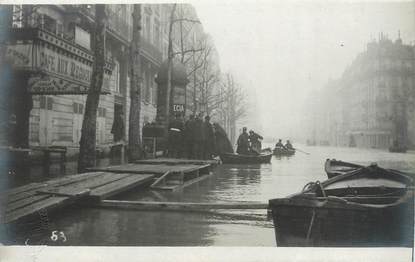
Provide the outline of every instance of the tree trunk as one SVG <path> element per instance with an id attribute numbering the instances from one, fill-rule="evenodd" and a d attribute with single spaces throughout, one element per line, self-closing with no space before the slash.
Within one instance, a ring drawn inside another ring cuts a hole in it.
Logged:
<path id="1" fill-rule="evenodd" d="M 93 34 L 94 40 L 94 60 L 90 88 L 87 97 L 84 116 L 81 133 L 79 158 L 78 161 L 78 172 L 85 172 L 86 168 L 95 166 L 96 158 L 96 124 L 97 112 L 101 90 L 102 89 L 105 63 L 105 47 L 106 25 L 106 14 L 105 5 L 101 4 L 96 4 L 96 16 L 95 29 Z"/>
<path id="2" fill-rule="evenodd" d="M 129 162 L 142 158 L 142 151 L 140 129 L 141 95 L 141 70 L 140 47 L 141 21 L 141 4 L 134 4 L 133 17 L 133 31 L 132 40 L 130 48 L 131 55 L 130 56 L 130 66 L 131 70 L 130 87 L 130 104 L 129 127 Z"/>

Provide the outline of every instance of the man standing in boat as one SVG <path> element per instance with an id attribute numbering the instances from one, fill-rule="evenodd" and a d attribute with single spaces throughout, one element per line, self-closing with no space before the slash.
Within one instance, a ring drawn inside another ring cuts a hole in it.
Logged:
<path id="1" fill-rule="evenodd" d="M 251 150 L 256 153 L 260 154 L 261 152 L 262 145 L 260 140 L 264 139 L 263 138 L 262 136 L 256 133 L 252 130 L 250 130 L 249 133 L 249 140 L 251 143 Z"/>
<path id="2" fill-rule="evenodd" d="M 248 154 L 249 152 L 249 136 L 247 132 L 247 128 L 245 127 L 243 127 L 242 135 L 241 133 L 239 137 L 238 136 L 237 145 L 237 153 L 240 154 Z"/>
<path id="3" fill-rule="evenodd" d="M 282 142 L 282 139 L 279 139 L 275 146 L 277 148 L 285 149 L 285 147 Z"/>

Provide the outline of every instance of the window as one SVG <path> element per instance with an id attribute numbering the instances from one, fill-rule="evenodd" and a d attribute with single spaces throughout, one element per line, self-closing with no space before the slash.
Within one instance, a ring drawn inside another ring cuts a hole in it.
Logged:
<path id="1" fill-rule="evenodd" d="M 99 107 L 98 110 L 98 117 L 106 117 L 106 108 Z"/>
<path id="2" fill-rule="evenodd" d="M 84 105 L 80 103 L 74 102 L 73 105 L 73 110 L 75 114 L 83 114 L 84 112 Z"/>
<path id="3" fill-rule="evenodd" d="M 151 96 L 151 86 L 152 82 L 151 75 L 149 72 L 145 75 L 147 75 L 146 80 L 146 85 L 145 100 L 146 102 L 150 102 Z"/>
<path id="4" fill-rule="evenodd" d="M 154 45 L 158 48 L 160 48 L 160 26 L 159 21 L 155 20 L 154 27 Z"/>
<path id="5" fill-rule="evenodd" d="M 149 41 L 151 41 L 151 24 L 150 20 L 151 20 L 150 16 L 146 15 L 146 19 L 145 22 L 146 20 L 145 27 L 146 35 L 146 39 Z"/>
<path id="6" fill-rule="evenodd" d="M 44 96 L 41 96 L 40 99 L 40 109 L 53 110 L 53 98 Z"/>
<path id="7" fill-rule="evenodd" d="M 157 86 L 154 80 L 155 78 L 155 76 L 152 76 L 151 82 L 152 84 L 152 102 L 155 106 L 157 103 Z"/>
<path id="8" fill-rule="evenodd" d="M 118 61 L 116 60 L 114 60 L 114 66 L 111 77 L 112 79 L 113 92 L 120 93 L 120 66 Z"/>
<path id="9" fill-rule="evenodd" d="M 91 48 L 90 43 L 90 33 L 77 26 L 75 26 L 75 43 L 85 48 L 89 49 Z"/>

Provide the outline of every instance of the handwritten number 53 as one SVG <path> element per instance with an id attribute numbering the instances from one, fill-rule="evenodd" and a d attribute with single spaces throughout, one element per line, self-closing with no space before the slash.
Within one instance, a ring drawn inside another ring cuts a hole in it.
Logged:
<path id="1" fill-rule="evenodd" d="M 60 239 L 63 241 L 61 242 L 66 242 L 67 239 L 64 233 L 65 232 L 59 231 L 53 231 L 51 236 L 50 239 L 55 242 Z"/>

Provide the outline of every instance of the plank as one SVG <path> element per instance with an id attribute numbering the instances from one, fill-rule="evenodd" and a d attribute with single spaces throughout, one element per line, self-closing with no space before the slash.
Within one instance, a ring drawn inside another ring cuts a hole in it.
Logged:
<path id="1" fill-rule="evenodd" d="M 49 188 L 47 189 L 37 191 L 41 193 L 72 196 L 75 196 L 80 194 L 86 190 L 90 190 L 103 185 L 125 178 L 129 174 L 100 173 L 100 176 L 96 176 L 86 180 L 76 183 L 70 184 L 69 186 L 61 187 L 63 186 Z"/>
<path id="2" fill-rule="evenodd" d="M 6 205 L 10 204 L 16 201 L 19 201 L 26 198 L 31 197 L 36 194 L 37 191 L 41 189 L 46 189 L 52 187 L 68 185 L 72 183 L 80 182 L 84 181 L 93 177 L 99 176 L 103 174 L 102 172 L 99 172 L 95 173 L 86 173 L 64 177 L 58 178 L 48 181 L 44 183 L 21 192 L 12 194 L 7 197 Z"/>
<path id="3" fill-rule="evenodd" d="M 160 175 L 164 174 L 168 171 L 172 173 L 189 172 L 199 169 L 204 168 L 210 165 L 196 165 L 192 164 L 180 165 L 168 165 L 162 164 L 158 165 L 142 164 L 126 164 L 124 165 L 120 165 L 104 167 L 94 167 L 87 170 L 94 171 L 113 172 L 120 173 L 124 173 L 147 174 L 156 174 Z"/>
<path id="4" fill-rule="evenodd" d="M 112 196 L 122 192 L 127 191 L 154 178 L 154 175 L 146 174 L 148 175 L 128 175 L 130 176 L 124 178 L 102 186 L 96 188 L 91 191 L 90 197 L 95 200 L 101 200 Z"/>
<path id="5" fill-rule="evenodd" d="M 213 165 L 218 165 L 220 161 L 216 160 L 206 160 L 186 159 L 164 158 L 156 158 L 154 159 L 137 160 L 133 163 L 142 164 L 156 164 L 175 165 L 191 164 L 200 165 L 204 165 L 208 164 Z"/>
<path id="6" fill-rule="evenodd" d="M 169 211 L 197 211 L 217 209 L 268 209 L 268 203 L 249 202 L 239 203 L 209 203 L 175 202 L 162 202 L 140 201 L 133 201 L 111 200 L 104 200 L 93 205 L 98 207 L 115 208 L 129 209 L 140 210 L 146 210 Z"/>
<path id="7" fill-rule="evenodd" d="M 48 198 L 50 196 L 44 195 L 36 195 L 29 197 L 20 201 L 15 202 L 10 204 L 8 204 L 5 206 L 5 210 L 7 213 L 12 211 L 16 209 L 24 207 L 38 201 Z"/>
<path id="8" fill-rule="evenodd" d="M 62 206 L 66 204 L 65 202 L 70 199 L 67 197 L 48 197 L 48 198 L 25 207 L 11 212 L 11 213 L 6 214 L 2 220 L 0 222 L 6 224 L 17 220 L 22 219 L 34 214 L 40 210 L 44 209 L 49 210 Z"/>

